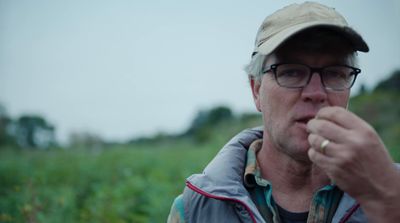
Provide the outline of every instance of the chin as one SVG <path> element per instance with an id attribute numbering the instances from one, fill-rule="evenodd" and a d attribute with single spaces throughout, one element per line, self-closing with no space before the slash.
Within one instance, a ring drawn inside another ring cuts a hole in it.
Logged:
<path id="1" fill-rule="evenodd" d="M 299 161 L 305 161 L 309 162 L 308 153 L 308 151 L 310 147 L 308 141 L 303 139 L 297 139 L 297 140 L 293 137 L 289 137 L 292 139 L 281 143 L 280 145 L 281 151 L 293 159 Z"/>
<path id="2" fill-rule="evenodd" d="M 308 136 L 309 134 L 305 131 L 296 131 L 295 133 L 290 136 L 289 135 L 289 139 L 293 139 L 288 143 L 292 145 L 290 146 L 296 148 L 296 150 L 303 151 L 307 152 L 310 147 L 310 145 L 308 141 Z"/>
<path id="3" fill-rule="evenodd" d="M 303 138 L 304 139 L 299 140 L 295 140 L 291 142 L 292 145 L 290 146 L 292 153 L 296 155 L 296 156 L 303 157 L 307 157 L 308 160 L 308 151 L 310 147 L 308 140 Z"/>

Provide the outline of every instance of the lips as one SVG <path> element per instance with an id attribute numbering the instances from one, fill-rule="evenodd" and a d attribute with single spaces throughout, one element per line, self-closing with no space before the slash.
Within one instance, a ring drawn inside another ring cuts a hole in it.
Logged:
<path id="1" fill-rule="evenodd" d="M 296 120 L 296 122 L 298 122 L 302 123 L 307 124 L 309 120 L 313 119 L 309 117 L 304 117 L 306 118 L 301 118 Z"/>
<path id="2" fill-rule="evenodd" d="M 315 117 L 315 115 L 303 115 L 305 116 L 300 116 L 300 117 L 295 119 L 296 122 L 304 124 L 307 124 L 308 122 L 309 121 Z"/>

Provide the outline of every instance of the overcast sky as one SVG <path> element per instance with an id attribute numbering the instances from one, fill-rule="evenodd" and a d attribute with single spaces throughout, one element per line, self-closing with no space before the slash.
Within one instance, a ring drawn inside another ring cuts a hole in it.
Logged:
<path id="1" fill-rule="evenodd" d="M 186 0 L 146 1 L 125 0 L 105 1 L 7 0 L 0 0 L 0 103 L 6 107 L 10 116 L 15 118 L 23 114 L 41 114 L 57 127 L 57 139 L 65 141 L 72 131 L 90 131 L 110 140 L 126 140 L 134 137 L 150 135 L 159 132 L 179 132 L 187 128 L 198 110 L 222 104 L 229 106 L 236 112 L 255 111 L 243 67 L 249 60 L 258 27 L 267 15 L 289 3 L 300 1 L 250 0 L 251 1 L 213 0 L 191 1 Z M 362 82 L 370 88 L 400 66 L 400 2 L 395 0 L 378 1 L 372 0 L 319 1 L 336 8 L 364 38 L 370 46 L 370 54 L 359 53 L 362 72 L 354 89 L 356 92 Z"/>

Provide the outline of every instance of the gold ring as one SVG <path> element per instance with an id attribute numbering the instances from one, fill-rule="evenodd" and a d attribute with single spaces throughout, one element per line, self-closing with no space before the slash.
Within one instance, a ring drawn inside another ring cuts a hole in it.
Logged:
<path id="1" fill-rule="evenodd" d="M 320 149 L 322 154 L 325 154 L 325 149 L 330 142 L 328 139 L 326 139 L 323 141 L 322 142 L 320 146 Z"/>

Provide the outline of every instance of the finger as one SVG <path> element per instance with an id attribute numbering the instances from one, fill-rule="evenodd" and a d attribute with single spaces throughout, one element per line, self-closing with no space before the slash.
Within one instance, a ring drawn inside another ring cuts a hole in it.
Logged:
<path id="1" fill-rule="evenodd" d="M 336 143 L 331 141 L 326 145 L 325 145 L 323 149 L 322 148 L 323 142 L 328 139 L 326 139 L 318 135 L 314 134 L 310 134 L 308 137 L 309 145 L 320 153 L 326 156 L 333 157 L 335 156 L 338 151 L 339 150 L 335 148 L 338 147 Z"/>
<path id="2" fill-rule="evenodd" d="M 308 151 L 308 155 L 311 161 L 325 172 L 326 175 L 330 178 L 331 182 L 331 184 L 337 184 L 341 179 L 340 180 L 341 176 L 340 173 L 338 176 L 337 172 L 338 172 L 336 167 L 337 165 L 335 162 L 334 158 L 328 157 L 330 156 L 325 156 L 312 147 Z"/>
<path id="3" fill-rule="evenodd" d="M 329 157 L 324 155 L 314 148 L 310 148 L 308 151 L 308 155 L 310 160 L 315 164 L 321 168 L 324 172 L 329 173 L 329 167 L 333 165 L 333 161 L 332 158 Z"/>
<path id="4" fill-rule="evenodd" d="M 321 119 L 311 119 L 307 124 L 307 130 L 311 133 L 319 135 L 326 139 L 328 139 L 337 143 L 340 143 L 346 140 L 349 134 L 349 130 L 337 125 L 336 123 L 327 120 Z"/>
<path id="5" fill-rule="evenodd" d="M 334 106 L 332 107 L 325 107 L 319 110 L 319 111 L 316 116 L 317 119 L 322 119 L 327 120 L 333 122 L 342 127 L 348 129 L 352 129 L 361 127 L 365 127 L 364 121 L 353 113 L 349 111 L 342 107 Z"/>

